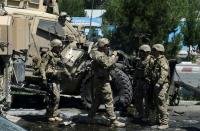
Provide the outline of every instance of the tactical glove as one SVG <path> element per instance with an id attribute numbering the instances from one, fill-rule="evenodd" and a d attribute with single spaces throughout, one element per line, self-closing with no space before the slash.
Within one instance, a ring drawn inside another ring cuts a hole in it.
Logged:
<path id="1" fill-rule="evenodd" d="M 119 57 L 114 55 L 112 55 L 112 58 L 114 62 L 117 62 Z"/>
<path id="2" fill-rule="evenodd" d="M 160 84 L 157 83 L 155 86 L 156 89 L 160 89 L 161 85 L 160 87 Z"/>
<path id="3" fill-rule="evenodd" d="M 112 55 L 117 56 L 118 52 L 117 54 L 117 51 L 113 51 Z"/>

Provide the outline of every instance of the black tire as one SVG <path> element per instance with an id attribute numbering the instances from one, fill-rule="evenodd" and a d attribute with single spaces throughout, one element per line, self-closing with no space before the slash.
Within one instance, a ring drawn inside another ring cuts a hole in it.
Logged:
<path id="1" fill-rule="evenodd" d="M 132 98 L 133 94 L 132 87 L 131 83 L 127 75 L 121 70 L 117 68 L 116 68 L 111 71 L 111 73 L 112 79 L 111 84 L 113 92 L 114 102 L 115 108 L 118 110 L 126 109 L 127 106 L 132 103 Z M 92 102 L 91 93 L 91 88 L 92 84 L 91 83 L 91 79 L 93 76 L 93 74 L 89 73 L 82 82 L 81 87 L 81 91 L 80 89 L 81 96 L 83 103 L 83 105 L 87 108 L 91 108 L 91 100 Z"/>
<path id="2" fill-rule="evenodd" d="M 83 106 L 87 109 L 90 109 L 91 107 L 92 99 L 91 95 L 92 97 L 91 92 L 92 92 L 91 89 L 92 85 L 91 80 L 92 82 L 93 75 L 91 71 L 89 71 L 86 76 L 82 81 L 80 91 L 81 98 Z"/>
<path id="3" fill-rule="evenodd" d="M 127 109 L 125 108 L 130 105 L 132 101 L 133 95 L 133 90 L 131 82 L 128 76 L 121 70 L 117 68 L 115 68 L 115 69 L 111 71 L 112 81 L 111 83 L 114 97 L 114 101 L 115 107 L 119 110 Z"/>

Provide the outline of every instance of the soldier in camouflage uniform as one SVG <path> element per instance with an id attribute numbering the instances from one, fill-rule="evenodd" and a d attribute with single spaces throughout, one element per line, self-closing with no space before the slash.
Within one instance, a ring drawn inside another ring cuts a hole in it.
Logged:
<path id="1" fill-rule="evenodd" d="M 148 90 L 150 90 L 151 78 L 151 71 L 153 67 L 153 57 L 150 55 L 151 49 L 149 45 L 145 45 L 145 44 L 139 47 L 139 58 L 137 61 L 136 66 L 135 79 L 136 81 L 135 96 L 136 97 L 135 102 L 136 108 L 138 112 L 138 118 L 145 120 L 148 118 L 149 112 L 149 96 L 152 95 L 148 93 L 152 93 Z"/>
<path id="2" fill-rule="evenodd" d="M 59 32 L 62 31 L 63 37 L 66 38 L 70 35 L 74 35 L 76 39 L 78 38 L 76 38 L 79 34 L 75 29 L 69 22 L 68 20 L 67 22 L 67 18 L 70 17 L 66 12 L 61 12 L 58 19 L 58 24 L 56 25 L 57 27 L 55 28 L 59 30 L 55 32 Z"/>
<path id="3" fill-rule="evenodd" d="M 153 44 L 152 51 L 153 55 L 155 58 L 154 68 L 153 73 L 153 79 L 155 84 L 154 89 L 154 100 L 157 112 L 157 117 L 159 124 L 158 128 L 160 129 L 164 129 L 168 128 L 169 115 L 167 109 L 167 91 L 169 87 L 169 66 L 168 61 L 164 55 L 163 54 L 165 50 L 163 45 L 159 44 L 155 44 L 154 46 Z"/>
<path id="4" fill-rule="evenodd" d="M 124 127 L 126 123 L 122 123 L 117 120 L 114 110 L 113 100 L 112 91 L 110 83 L 111 76 L 109 71 L 117 60 L 117 53 L 114 53 L 110 58 L 108 55 L 108 47 L 109 43 L 108 39 L 104 38 L 102 38 L 98 40 L 98 49 L 95 50 L 95 49 L 91 51 L 91 57 L 93 60 L 93 68 L 94 74 L 93 83 L 93 87 L 95 91 L 95 97 L 93 102 L 92 103 L 91 111 L 89 114 L 89 118 L 91 119 L 94 117 L 97 110 L 100 104 L 105 104 L 105 108 L 109 119 L 111 123 L 110 124 L 115 126 L 118 127 Z"/>
<path id="5" fill-rule="evenodd" d="M 62 44 L 63 43 L 59 40 L 57 39 L 53 39 L 55 40 L 51 41 L 51 45 L 52 49 L 42 56 L 41 64 L 39 69 L 41 73 L 43 79 L 43 83 L 47 89 L 47 90 L 50 95 L 49 102 L 47 108 L 47 113 L 46 113 L 49 118 L 49 121 L 62 121 L 62 118 L 58 117 L 58 110 L 60 98 L 60 91 L 58 81 L 56 75 L 57 77 L 57 73 L 56 68 L 58 66 L 57 63 L 60 62 L 60 56 L 59 54 L 61 50 Z M 51 86 L 48 84 L 46 83 L 52 83 Z"/>

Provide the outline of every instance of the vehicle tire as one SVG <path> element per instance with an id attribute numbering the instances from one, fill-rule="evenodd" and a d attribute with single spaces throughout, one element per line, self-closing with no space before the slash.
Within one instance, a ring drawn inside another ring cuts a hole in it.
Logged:
<path id="1" fill-rule="evenodd" d="M 111 69 L 111 73 L 112 79 L 111 84 L 113 92 L 114 104 L 116 109 L 119 110 L 125 109 L 130 103 L 131 105 L 133 93 L 132 88 L 132 86 L 128 76 L 121 70 L 117 68 L 116 68 L 112 70 Z M 80 91 L 82 100 L 83 101 L 83 105 L 87 108 L 91 108 L 92 97 L 91 96 L 92 91 L 91 90 L 92 85 L 91 81 L 93 77 L 93 75 L 92 73 L 88 73 L 85 78 L 82 82 Z"/>
<path id="2" fill-rule="evenodd" d="M 117 68 L 115 68 L 115 69 L 111 71 L 111 75 L 112 79 L 111 84 L 113 92 L 114 100 L 115 107 L 119 110 L 123 110 L 124 109 L 131 104 L 133 96 L 133 90 L 131 82 L 128 76 L 121 70 Z"/>
<path id="3" fill-rule="evenodd" d="M 92 92 L 92 89 L 91 91 L 92 87 L 92 81 L 93 75 L 91 71 L 89 71 L 86 76 L 82 81 L 81 84 L 80 93 L 83 106 L 87 109 L 90 109 L 91 107 L 92 99 L 92 94 L 91 96 Z"/>

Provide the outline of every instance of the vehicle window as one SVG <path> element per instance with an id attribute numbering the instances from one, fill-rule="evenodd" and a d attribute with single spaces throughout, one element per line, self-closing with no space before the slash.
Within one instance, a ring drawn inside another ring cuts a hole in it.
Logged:
<path id="1" fill-rule="evenodd" d="M 31 2 L 35 3 L 39 3 L 39 0 L 31 0 Z"/>
<path id="2" fill-rule="evenodd" d="M 61 26 L 56 22 L 58 21 L 53 21 L 41 19 L 39 22 L 38 28 L 37 31 L 37 35 L 43 34 L 45 33 L 53 37 L 53 36 L 56 37 L 54 36 L 60 37 L 64 36 L 64 33 Z"/>
<path id="3" fill-rule="evenodd" d="M 32 0 L 28 1 L 29 3 L 28 4 L 28 8 L 33 8 L 38 9 L 39 7 L 39 0 Z M 7 6 L 14 7 L 18 7 L 20 3 L 21 0 L 7 0 Z M 25 1 L 24 0 L 24 2 L 25 2 Z"/>
<path id="4" fill-rule="evenodd" d="M 61 26 L 58 26 L 60 25 L 56 22 L 58 21 L 53 21 L 41 19 L 39 22 L 39 23 L 36 34 L 44 38 L 52 40 L 52 39 L 56 38 L 60 38 L 64 36 L 64 33 Z"/>

